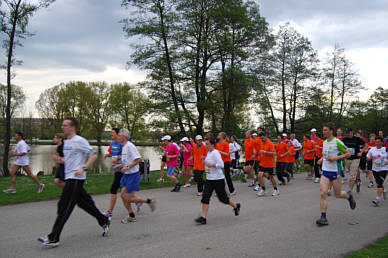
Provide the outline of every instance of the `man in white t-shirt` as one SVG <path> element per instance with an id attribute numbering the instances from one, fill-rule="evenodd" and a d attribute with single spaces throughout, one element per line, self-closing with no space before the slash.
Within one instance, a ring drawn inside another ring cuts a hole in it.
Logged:
<path id="1" fill-rule="evenodd" d="M 50 234 L 46 236 L 40 237 L 38 239 L 44 246 L 55 247 L 59 245 L 60 236 L 66 222 L 69 218 L 76 204 L 77 205 L 92 216 L 95 217 L 98 223 L 103 229 L 102 236 L 107 236 L 109 231 L 110 217 L 104 215 L 99 211 L 90 195 L 86 191 L 83 186 L 86 179 L 86 171 L 90 168 L 97 158 L 97 156 L 87 140 L 76 134 L 79 124 L 75 118 L 69 117 L 64 120 L 62 124 L 62 129 L 68 140 L 65 140 L 63 149 L 64 157 L 57 157 L 55 162 L 64 163 L 65 169 L 65 178 L 66 182 L 64 187 L 58 204 L 57 217 Z"/>
<path id="2" fill-rule="evenodd" d="M 295 163 L 297 170 L 297 172 L 299 172 L 300 166 L 299 157 L 302 146 L 299 141 L 295 138 L 295 134 L 291 134 L 290 137 L 290 139 L 294 148 L 296 153 L 295 154 Z"/>
<path id="3" fill-rule="evenodd" d="M 27 154 L 30 149 L 23 139 L 23 133 L 18 131 L 15 135 L 15 139 L 17 142 L 16 148 L 15 152 L 11 152 L 11 156 L 16 158 L 11 168 L 9 173 L 10 175 L 10 179 L 11 187 L 8 189 L 2 191 L 5 193 L 15 194 L 16 192 L 16 174 L 18 170 L 22 168 L 27 174 L 38 186 L 38 193 L 41 193 L 44 187 L 44 184 L 41 184 L 37 177 L 32 173 L 30 168 L 29 165 L 29 159 Z"/>
<path id="4" fill-rule="evenodd" d="M 120 172 L 124 174 L 123 175 L 120 182 L 121 192 L 121 197 L 124 205 L 128 212 L 128 214 L 121 222 L 125 224 L 136 221 L 135 215 L 131 207 L 131 203 L 145 203 L 149 204 L 152 212 L 155 210 L 155 200 L 150 198 L 146 199 L 135 196 L 135 191 L 140 191 L 140 176 L 139 163 L 142 162 L 142 158 L 134 144 L 129 141 L 130 137 L 129 131 L 125 129 L 120 129 L 119 136 L 121 141 L 122 147 L 121 159 L 122 163 L 114 167 L 115 171 L 121 168 Z"/>

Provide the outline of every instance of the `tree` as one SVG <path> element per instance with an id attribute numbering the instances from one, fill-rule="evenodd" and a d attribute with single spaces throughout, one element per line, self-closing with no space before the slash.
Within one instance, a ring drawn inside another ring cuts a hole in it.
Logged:
<path id="1" fill-rule="evenodd" d="M 12 90 L 11 103 L 11 111 L 10 109 L 11 118 L 14 117 L 15 113 L 16 113 L 21 110 L 24 104 L 26 97 L 21 87 L 20 86 L 12 85 L 13 91 Z M 6 114 L 7 104 L 6 106 L 7 100 L 7 86 L 0 84 L 0 115 L 1 123 L 5 125 Z"/>
<path id="2" fill-rule="evenodd" d="M 21 61 L 15 60 L 15 50 L 16 46 L 22 46 L 20 40 L 33 35 L 27 31 L 27 27 L 29 20 L 37 10 L 43 7 L 46 7 L 55 0 L 40 0 L 35 4 L 29 3 L 23 0 L 3 0 L 4 6 L 0 6 L 0 26 L 1 32 L 5 34 L 5 40 L 3 41 L 3 45 L 7 58 L 6 64 L 7 84 L 6 126 L 6 132 L 4 153 L 3 162 L 3 174 L 8 176 L 8 162 L 11 132 L 11 112 L 12 90 L 12 85 L 11 81 L 12 77 L 12 66 L 16 64 L 21 64 Z"/>

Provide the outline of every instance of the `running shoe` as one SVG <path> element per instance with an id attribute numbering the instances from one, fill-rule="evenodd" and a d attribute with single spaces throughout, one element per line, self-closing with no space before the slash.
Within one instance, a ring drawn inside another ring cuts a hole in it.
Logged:
<path id="1" fill-rule="evenodd" d="M 37 193 L 41 193 L 43 190 L 45 185 L 44 184 L 40 184 L 38 188 L 38 189 Z"/>
<path id="2" fill-rule="evenodd" d="M 151 210 L 151 212 L 154 212 L 156 208 L 156 203 L 155 199 L 151 199 L 151 203 L 150 201 L 149 206 Z"/>
<path id="3" fill-rule="evenodd" d="M 241 181 L 242 183 L 246 183 L 248 181 L 244 178 L 242 178 Z"/>
<path id="4" fill-rule="evenodd" d="M 287 175 L 287 182 L 290 182 L 290 175 Z"/>
<path id="5" fill-rule="evenodd" d="M 194 177 L 190 177 L 189 180 L 190 183 L 194 181 Z"/>
<path id="6" fill-rule="evenodd" d="M 261 197 L 265 195 L 265 192 L 262 188 L 257 194 L 257 196 Z"/>
<path id="7" fill-rule="evenodd" d="M 51 247 L 55 247 L 59 246 L 59 241 L 53 241 L 49 240 L 47 236 L 42 236 L 44 237 L 39 237 L 37 240 L 43 244 L 44 246 Z"/>
<path id="8" fill-rule="evenodd" d="M 386 200 L 386 191 L 388 190 L 384 190 L 383 193 L 383 199 Z"/>
<path id="9" fill-rule="evenodd" d="M 175 192 L 179 192 L 182 185 L 182 184 L 178 182 L 177 186 L 176 184 L 176 188 Z"/>
<path id="10" fill-rule="evenodd" d="M 252 189 L 255 191 L 260 191 L 262 189 L 261 186 L 258 185 L 254 188 Z"/>
<path id="11" fill-rule="evenodd" d="M 139 213 L 141 208 L 143 204 L 144 203 L 136 203 L 137 211 L 135 212 Z"/>
<path id="12" fill-rule="evenodd" d="M 111 221 L 111 217 L 107 217 L 107 222 L 102 226 L 103 230 L 102 235 L 103 237 L 108 236 L 110 228 L 109 228 Z"/>
<path id="13" fill-rule="evenodd" d="M 192 185 L 190 184 L 186 184 L 182 186 L 185 188 L 190 187 Z"/>
<path id="14" fill-rule="evenodd" d="M 202 193 L 201 192 L 197 192 L 196 196 L 200 197 L 201 195 L 202 197 Z"/>
<path id="15" fill-rule="evenodd" d="M 316 224 L 319 226 L 324 226 L 329 224 L 327 219 L 323 217 L 322 217 L 316 221 Z"/>
<path id="16" fill-rule="evenodd" d="M 247 186 L 249 187 L 254 187 L 255 185 L 255 183 L 252 183 Z"/>
<path id="17" fill-rule="evenodd" d="M 286 183 L 287 182 L 283 181 L 278 185 L 286 185 Z"/>
<path id="18" fill-rule="evenodd" d="M 103 214 L 104 216 L 108 217 L 112 217 L 112 213 L 111 212 L 107 210 L 108 211 L 104 211 Z"/>
<path id="19" fill-rule="evenodd" d="M 15 194 L 16 193 L 16 189 L 8 188 L 10 189 L 3 190 L 4 193 L 11 194 Z"/>
<path id="20" fill-rule="evenodd" d="M 373 188 L 374 187 L 374 183 L 372 182 L 370 182 L 368 186 L 368 188 Z"/>
<path id="21" fill-rule="evenodd" d="M 332 190 L 328 190 L 327 195 L 330 196 L 331 196 L 332 192 Z"/>
<path id="22" fill-rule="evenodd" d="M 235 205 L 238 207 L 234 208 L 235 216 L 238 216 L 240 212 L 241 206 L 241 205 L 242 204 L 238 203 Z"/>
<path id="23" fill-rule="evenodd" d="M 376 206 L 374 207 L 378 207 L 379 206 L 380 200 L 376 199 L 374 200 L 372 200 L 372 203 Z"/>
<path id="24" fill-rule="evenodd" d="M 200 217 L 199 217 L 196 219 L 194 221 L 199 224 L 206 224 L 206 218 L 203 218 L 202 216 Z"/>
<path id="25" fill-rule="evenodd" d="M 356 207 L 356 203 L 354 199 L 351 191 L 350 190 L 347 192 L 349 196 L 349 200 L 348 198 L 349 204 L 351 209 L 355 209 Z"/>
<path id="26" fill-rule="evenodd" d="M 234 191 L 230 193 L 230 197 L 231 196 L 237 195 L 235 194 L 237 193 L 235 189 Z"/>
<path id="27" fill-rule="evenodd" d="M 126 224 L 133 222 L 136 222 L 136 218 L 135 217 L 131 217 L 128 215 L 123 219 L 122 218 L 121 223 Z"/>
<path id="28" fill-rule="evenodd" d="M 279 196 L 279 191 L 278 190 L 274 190 L 272 196 Z"/>
<path id="29" fill-rule="evenodd" d="M 359 180 L 356 184 L 356 192 L 359 193 L 360 191 L 360 185 L 361 185 Z"/>
<path id="30" fill-rule="evenodd" d="M 315 178 L 314 183 L 320 183 L 320 178 Z"/>
<path id="31" fill-rule="evenodd" d="M 160 178 L 156 181 L 159 183 L 165 182 L 164 181 L 164 179 L 162 178 Z"/>

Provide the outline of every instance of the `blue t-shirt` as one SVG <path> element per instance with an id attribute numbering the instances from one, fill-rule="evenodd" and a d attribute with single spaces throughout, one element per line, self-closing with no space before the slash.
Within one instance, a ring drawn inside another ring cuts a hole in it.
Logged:
<path id="1" fill-rule="evenodd" d="M 122 146 L 120 142 L 118 142 L 112 141 L 110 144 L 111 151 L 111 155 L 112 159 L 115 158 L 121 158 L 122 150 Z M 112 167 L 118 164 L 121 164 L 121 161 L 119 161 L 114 164 L 112 164 Z M 121 168 L 117 170 L 114 170 L 115 173 L 121 171 Z"/>

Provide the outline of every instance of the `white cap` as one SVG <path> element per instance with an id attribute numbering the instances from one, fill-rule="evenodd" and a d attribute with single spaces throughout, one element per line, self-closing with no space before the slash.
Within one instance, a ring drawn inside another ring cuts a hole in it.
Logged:
<path id="1" fill-rule="evenodd" d="M 203 139 L 201 135 L 197 135 L 195 138 L 195 140 L 202 140 Z"/>
<path id="2" fill-rule="evenodd" d="M 188 137 L 184 137 L 179 141 L 183 142 L 187 141 L 188 142 L 189 141 Z"/>
<path id="3" fill-rule="evenodd" d="M 165 136 L 161 138 L 161 140 L 165 140 L 170 141 L 171 140 L 171 136 L 169 135 L 165 135 Z"/>
<path id="4" fill-rule="evenodd" d="M 282 134 L 283 137 L 287 137 L 287 134 L 285 133 Z"/>
<path id="5" fill-rule="evenodd" d="M 311 132 L 317 132 L 317 131 L 314 127 L 312 130 L 311 128 Z"/>
<path id="6" fill-rule="evenodd" d="M 257 136 L 257 133 L 253 133 L 252 136 Z"/>

